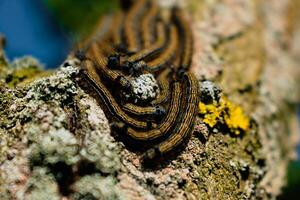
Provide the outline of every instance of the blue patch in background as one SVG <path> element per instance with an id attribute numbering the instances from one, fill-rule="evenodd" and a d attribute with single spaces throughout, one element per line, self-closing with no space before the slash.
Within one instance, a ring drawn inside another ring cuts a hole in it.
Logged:
<path id="1" fill-rule="evenodd" d="M 70 40 L 55 21 L 51 14 L 41 0 L 0 0 L 0 32 L 4 35 L 7 40 L 5 51 L 10 60 L 26 55 L 31 55 L 35 57 L 48 68 L 54 68 L 61 64 L 66 57 L 70 49 L 71 44 Z"/>

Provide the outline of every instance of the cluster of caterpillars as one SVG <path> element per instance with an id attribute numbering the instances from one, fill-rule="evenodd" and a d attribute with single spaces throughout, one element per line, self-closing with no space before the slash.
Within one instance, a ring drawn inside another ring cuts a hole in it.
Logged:
<path id="1" fill-rule="evenodd" d="M 191 64 L 192 54 L 192 33 L 189 24 L 185 18 L 181 9 L 175 7 L 169 11 L 169 17 L 163 18 L 155 0 L 137 0 L 131 2 L 130 6 L 123 6 L 122 10 L 112 15 L 108 15 L 101 18 L 94 33 L 79 44 L 75 56 L 81 60 L 81 78 L 96 94 L 109 112 L 112 120 L 117 120 L 122 126 L 125 135 L 136 141 L 152 144 L 144 154 L 144 158 L 152 160 L 169 152 L 180 145 L 189 138 L 192 131 L 199 101 L 199 89 L 197 80 L 188 70 Z M 160 93 L 156 98 L 142 103 L 135 103 L 129 99 L 121 98 L 119 91 L 132 92 L 130 78 L 138 75 L 152 73 L 159 83 Z"/>

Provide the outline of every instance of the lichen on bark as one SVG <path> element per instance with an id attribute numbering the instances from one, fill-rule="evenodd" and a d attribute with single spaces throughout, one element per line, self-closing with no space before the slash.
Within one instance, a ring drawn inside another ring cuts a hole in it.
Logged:
<path id="1" fill-rule="evenodd" d="M 143 165 L 140 152 L 134 152 L 126 145 L 112 136 L 109 122 L 102 109 L 102 105 L 79 87 L 77 83 L 77 59 L 67 60 L 64 65 L 52 72 L 44 71 L 38 62 L 28 62 L 28 59 L 22 59 L 13 64 L 6 59 L 2 48 L 0 48 L 0 199 L 83 199 L 87 198 L 98 199 L 267 199 L 278 197 L 285 182 L 286 165 L 294 156 L 296 140 L 295 127 L 296 121 L 295 106 L 299 100 L 299 62 L 300 48 L 296 45 L 300 38 L 300 25 L 295 19 L 300 5 L 299 1 L 287 0 L 278 1 L 244 0 L 184 1 L 172 1 L 164 0 L 159 3 L 166 8 L 175 3 L 186 9 L 193 28 L 194 36 L 194 54 L 192 70 L 199 80 L 199 84 L 202 92 L 200 108 L 192 138 L 184 147 L 150 169 Z M 229 105 L 213 104 L 225 98 L 233 106 L 230 111 Z M 205 119 L 205 114 L 216 114 L 209 116 Z M 234 131 L 238 126 L 239 134 Z M 210 117 L 216 117 L 213 122 Z"/>

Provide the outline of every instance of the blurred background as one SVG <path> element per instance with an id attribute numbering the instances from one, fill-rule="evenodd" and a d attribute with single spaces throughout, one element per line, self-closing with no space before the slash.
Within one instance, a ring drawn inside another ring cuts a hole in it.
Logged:
<path id="1" fill-rule="evenodd" d="M 10 60 L 13 60 L 14 58 L 26 55 L 31 55 L 37 58 L 48 68 L 53 68 L 58 66 L 63 61 L 75 42 L 89 32 L 92 26 L 103 12 L 112 12 L 117 6 L 116 0 L 62 0 L 0 0 L 0 32 L 7 38 L 6 51 L 7 55 Z"/>
<path id="2" fill-rule="evenodd" d="M 26 55 L 31 55 L 37 58 L 48 68 L 54 68 L 61 64 L 76 41 L 85 36 L 96 22 L 100 15 L 106 12 L 111 12 L 118 8 L 117 0 L 0 0 L 0 32 L 7 38 L 6 49 L 6 54 L 10 60 Z M 293 197 L 297 196 L 300 185 L 300 163 L 299 159 L 290 163 L 288 175 L 288 185 L 279 199 L 294 199 Z M 300 145 L 298 148 L 298 155 L 300 155 Z M 300 108 L 298 114 L 300 115 Z"/>
<path id="3" fill-rule="evenodd" d="M 298 156 L 298 158 L 296 161 L 292 161 L 289 166 L 288 171 L 288 183 L 284 190 L 283 194 L 278 198 L 282 200 L 299 199 L 300 180 L 300 158 L 299 160 L 300 154 L 300 144 L 298 144 L 297 152 Z M 298 106 L 298 124 L 300 124 L 300 106 Z M 298 126 L 299 133 L 300 135 L 300 129 Z"/>

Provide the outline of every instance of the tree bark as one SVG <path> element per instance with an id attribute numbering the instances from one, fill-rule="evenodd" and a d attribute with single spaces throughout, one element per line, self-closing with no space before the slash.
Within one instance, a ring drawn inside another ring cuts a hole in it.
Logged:
<path id="1" fill-rule="evenodd" d="M 176 1 L 164 0 L 159 2 L 164 9 L 177 4 L 185 9 L 193 30 L 194 40 L 194 53 L 191 71 L 196 75 L 202 88 L 207 84 L 214 88 L 215 95 L 220 95 L 221 101 L 212 106 L 220 115 L 209 114 L 199 108 L 194 134 L 185 147 L 171 157 L 162 161 L 154 167 L 148 168 L 142 164 L 140 152 L 134 152 L 110 134 L 109 124 L 98 103 L 79 87 L 75 77 L 80 73 L 76 69 L 76 60 L 68 60 L 69 66 L 61 68 L 54 72 L 43 72 L 35 61 L 23 60 L 14 68 L 8 63 L 2 50 L 0 54 L 0 92 L 0 199 L 76 199 L 92 197 L 100 199 L 275 199 L 281 192 L 282 188 L 286 183 L 286 174 L 288 162 L 296 157 L 295 149 L 298 139 L 296 107 L 300 97 L 299 81 L 300 77 L 300 49 L 298 45 L 300 41 L 299 0 L 203 0 L 180 0 Z M 38 70 L 29 70 L 33 67 Z M 215 116 L 215 121 L 210 118 Z"/>

